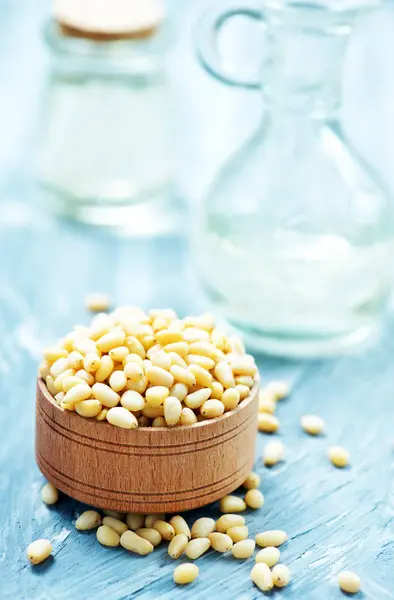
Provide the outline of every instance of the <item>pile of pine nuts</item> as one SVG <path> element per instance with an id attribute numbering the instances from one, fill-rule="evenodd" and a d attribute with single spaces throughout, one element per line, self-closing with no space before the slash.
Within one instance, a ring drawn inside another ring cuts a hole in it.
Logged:
<path id="1" fill-rule="evenodd" d="M 117 427 L 132 429 L 139 426 L 168 427 L 179 425 L 190 425 L 202 420 L 220 417 L 224 412 L 233 410 L 248 396 L 258 376 L 253 357 L 246 354 L 242 341 L 236 336 L 226 336 L 216 328 L 213 317 L 209 314 L 181 319 L 170 309 L 151 310 L 148 314 L 136 307 L 122 307 L 109 314 L 101 313 L 94 317 L 89 327 L 77 326 L 55 345 L 44 351 L 44 359 L 39 368 L 39 374 L 59 406 L 66 410 L 73 411 L 84 417 L 107 421 Z"/>

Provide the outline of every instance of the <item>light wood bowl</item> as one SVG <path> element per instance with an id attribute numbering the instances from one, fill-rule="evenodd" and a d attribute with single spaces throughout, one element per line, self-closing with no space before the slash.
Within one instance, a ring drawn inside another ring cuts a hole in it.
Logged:
<path id="1" fill-rule="evenodd" d="M 254 386 L 249 396 L 241 402 L 237 408 L 216 419 L 199 422 L 193 425 L 170 428 L 139 428 L 132 430 L 124 430 L 103 422 L 87 419 L 59 407 L 48 391 L 44 382 L 39 379 L 37 386 L 36 425 L 36 457 L 39 468 L 47 479 L 56 487 L 71 497 L 96 507 L 121 511 L 144 513 L 185 511 L 213 502 L 236 489 L 246 478 L 253 466 L 257 428 L 258 383 Z"/>

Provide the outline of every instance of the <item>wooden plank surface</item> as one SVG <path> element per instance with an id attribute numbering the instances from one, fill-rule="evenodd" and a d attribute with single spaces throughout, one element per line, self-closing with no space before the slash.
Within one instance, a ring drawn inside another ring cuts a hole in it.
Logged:
<path id="1" fill-rule="evenodd" d="M 39 491 L 44 481 L 35 464 L 33 439 L 36 367 L 42 348 L 76 323 L 85 323 L 88 317 L 83 304 L 85 293 L 108 289 L 115 304 L 133 303 L 149 308 L 155 306 L 172 306 L 182 314 L 193 313 L 202 307 L 185 240 L 127 240 L 65 224 L 60 224 L 36 212 L 30 190 L 23 186 L 23 173 L 19 171 L 13 183 L 2 193 L 0 207 L 0 583 L 0 600 L 191 600 L 215 597 L 221 600 L 253 600 L 264 596 L 248 580 L 253 561 L 242 562 L 211 552 L 199 560 L 200 578 L 190 588 L 178 588 L 171 582 L 174 564 L 163 547 L 146 557 L 131 556 L 121 549 L 106 549 L 97 544 L 94 533 L 78 533 L 72 525 L 84 507 L 65 497 L 51 509 L 42 504 Z M 283 549 L 283 560 L 293 571 L 293 581 L 289 588 L 272 593 L 270 597 L 292 600 L 335 600 L 344 597 L 336 587 L 335 574 L 343 568 L 354 569 L 363 579 L 364 600 L 386 600 L 394 598 L 394 456 L 393 452 L 394 392 L 394 320 L 389 317 L 381 343 L 364 355 L 327 361 L 296 362 L 259 358 L 262 379 L 284 378 L 292 383 L 292 395 L 280 404 L 278 412 L 281 422 L 280 436 L 286 447 L 286 461 L 271 470 L 262 467 L 260 456 L 268 435 L 259 434 L 255 465 L 263 480 L 261 488 L 266 497 L 264 509 L 246 514 L 251 535 L 267 528 L 282 528 L 289 533 L 289 541 Z M 372 140 L 371 156 L 386 168 L 386 179 L 392 178 L 392 120 L 387 120 L 385 152 L 380 144 L 378 121 L 392 115 L 394 77 L 388 78 L 392 61 L 380 62 L 374 82 L 386 72 L 385 100 L 379 111 L 368 113 L 368 101 L 374 106 L 383 93 L 377 84 L 367 98 L 365 113 L 374 125 L 369 139 L 360 133 L 367 120 L 362 118 L 351 125 L 361 141 Z M 37 2 L 25 2 L 26 17 L 9 1 L 1 27 L 4 34 L 0 52 L 19 49 L 14 32 L 31 41 L 31 23 L 36 23 Z M 30 96 L 24 87 L 37 78 L 31 66 L 38 55 L 35 40 L 27 63 L 16 53 L 17 64 L 26 70 L 4 67 L 15 92 L 15 103 L 23 119 Z M 198 197 L 200 176 L 214 171 L 214 159 L 195 149 L 184 179 Z M 37 536 L 53 540 L 54 557 L 34 569 L 27 562 L 24 549 Z M 391 20 L 383 19 L 379 35 L 365 37 L 365 46 L 372 60 L 375 52 L 393 54 Z M 308 438 L 299 428 L 299 417 L 314 411 L 327 421 L 327 436 L 317 439 Z M 336 471 L 324 456 L 328 444 L 346 445 L 351 454 L 351 468 Z M 4 126 L 14 105 L 3 97 L 3 141 L 22 137 L 21 130 Z M 185 515 L 190 522 L 202 515 L 219 516 L 217 505 Z M 212 134 L 214 110 L 202 133 L 202 149 Z M 236 121 L 237 109 L 223 116 L 222 124 Z M 224 136 L 215 161 L 229 140 Z M 234 145 L 236 139 L 230 126 L 228 134 Z M 2 166 L 7 161 L 3 149 L 0 155 Z M 360 106 L 366 101 L 360 86 Z M 14 149 L 21 161 L 21 149 Z"/>

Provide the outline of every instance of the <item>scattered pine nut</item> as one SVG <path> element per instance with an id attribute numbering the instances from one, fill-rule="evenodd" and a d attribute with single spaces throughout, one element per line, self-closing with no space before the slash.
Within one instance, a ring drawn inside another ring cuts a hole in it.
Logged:
<path id="1" fill-rule="evenodd" d="M 287 541 L 288 537 L 284 531 L 280 530 L 266 530 L 268 531 L 261 532 L 256 535 L 256 542 L 259 546 L 264 547 L 269 547 L 271 546 L 276 547 L 281 545 Z"/>
<path id="2" fill-rule="evenodd" d="M 188 537 L 184 533 L 176 534 L 170 542 L 168 548 L 168 553 L 170 557 L 174 559 L 178 559 L 184 552 L 189 542 Z"/>
<path id="3" fill-rule="evenodd" d="M 120 542 L 120 538 L 119 534 L 107 525 L 100 525 L 97 530 L 96 536 L 99 543 L 105 546 L 112 547 L 119 546 Z"/>
<path id="4" fill-rule="evenodd" d="M 261 562 L 265 563 L 268 567 L 272 567 L 279 562 L 280 558 L 280 552 L 278 548 L 273 546 L 267 546 L 258 552 L 255 558 L 256 562 Z"/>
<path id="5" fill-rule="evenodd" d="M 194 560 L 198 558 L 203 554 L 209 549 L 211 545 L 211 540 L 207 537 L 199 537 L 194 539 L 193 539 L 188 543 L 186 547 L 185 552 L 189 559 Z"/>
<path id="6" fill-rule="evenodd" d="M 316 415 L 305 415 L 301 417 L 300 423 L 303 430 L 310 435 L 314 436 L 319 435 L 323 432 L 325 428 L 325 424 L 323 419 Z"/>
<path id="7" fill-rule="evenodd" d="M 259 431 L 266 433 L 275 433 L 278 429 L 280 424 L 279 419 L 275 416 L 266 412 L 258 412 L 258 427 Z"/>
<path id="8" fill-rule="evenodd" d="M 211 547 L 215 550 L 219 552 L 224 553 L 232 549 L 233 543 L 231 537 L 224 533 L 214 532 L 209 534 L 208 538 L 211 543 Z"/>
<path id="9" fill-rule="evenodd" d="M 258 562 L 260 563 L 256 563 L 252 569 L 250 576 L 254 584 L 262 591 L 268 591 L 272 590 L 273 586 L 273 581 L 271 571 L 267 565 L 262 562 Z"/>
<path id="10" fill-rule="evenodd" d="M 122 521 L 125 519 L 125 514 L 119 511 L 116 511 L 108 509 L 104 509 L 103 512 L 105 516 L 109 516 L 119 520 Z"/>
<path id="11" fill-rule="evenodd" d="M 246 559 L 253 555 L 255 548 L 256 544 L 254 540 L 250 539 L 245 539 L 234 544 L 231 549 L 232 553 L 235 558 L 242 559 Z"/>
<path id="12" fill-rule="evenodd" d="M 187 523 L 184 518 L 180 515 L 176 515 L 171 518 L 169 522 L 172 527 L 173 527 L 176 535 L 182 533 L 186 535 L 188 539 L 191 539 L 191 532 L 189 527 Z"/>
<path id="13" fill-rule="evenodd" d="M 175 536 L 175 532 L 173 527 L 167 522 L 163 520 L 158 520 L 154 522 L 153 527 L 155 529 L 159 532 L 164 540 L 169 541 Z"/>
<path id="14" fill-rule="evenodd" d="M 198 577 L 199 570 L 196 564 L 190 563 L 186 563 L 179 565 L 175 568 L 173 577 L 175 582 L 179 585 L 183 585 L 191 583 Z"/>
<path id="15" fill-rule="evenodd" d="M 275 587 L 283 588 L 289 584 L 291 578 L 291 574 L 289 569 L 286 565 L 280 564 L 276 564 L 271 571 L 272 575 L 273 582 Z"/>
<path id="16" fill-rule="evenodd" d="M 101 524 L 101 518 L 100 514 L 96 511 L 92 510 L 89 510 L 82 513 L 75 522 L 75 526 L 77 530 L 84 531 L 93 529 L 99 527 Z"/>
<path id="17" fill-rule="evenodd" d="M 134 530 L 136 530 L 144 527 L 145 525 L 145 517 L 143 514 L 133 513 L 128 513 L 126 519 L 127 524 L 129 529 Z"/>
<path id="18" fill-rule="evenodd" d="M 328 457 L 334 466 L 338 468 L 342 468 L 346 467 L 349 463 L 350 459 L 350 455 L 348 451 L 344 448 L 339 446 L 333 446 L 328 449 L 327 453 Z"/>
<path id="19" fill-rule="evenodd" d="M 288 383 L 284 381 L 272 381 L 266 386 L 265 391 L 273 396 L 277 400 L 281 400 L 285 398 L 289 395 L 290 391 L 290 387 Z"/>
<path id="20" fill-rule="evenodd" d="M 216 525 L 216 531 L 223 533 L 227 533 L 227 530 L 232 527 L 243 526 L 245 525 L 245 518 L 238 514 L 224 514 L 217 520 Z M 193 529 L 192 532 L 193 534 Z"/>
<path id="21" fill-rule="evenodd" d="M 128 527 L 124 522 L 110 516 L 105 516 L 103 519 L 102 524 L 107 526 L 117 532 L 119 536 L 123 534 L 126 530 L 127 532 Z"/>
<path id="22" fill-rule="evenodd" d="M 256 489 L 250 489 L 245 495 L 245 501 L 248 507 L 252 508 L 253 509 L 257 509 L 261 508 L 264 504 L 264 497 L 260 490 Z"/>
<path id="23" fill-rule="evenodd" d="M 343 571 L 338 574 L 338 583 L 341 590 L 349 594 L 355 594 L 360 590 L 361 586 L 361 580 L 359 576 L 355 573 L 350 571 Z"/>
<path id="24" fill-rule="evenodd" d="M 268 443 L 265 447 L 263 451 L 263 456 L 262 454 L 263 461 L 266 466 L 273 466 L 282 460 L 283 460 L 285 450 L 283 443 L 279 440 L 275 440 Z"/>
<path id="25" fill-rule="evenodd" d="M 139 536 L 149 541 L 154 547 L 160 544 L 162 540 L 162 536 L 160 534 L 156 529 L 152 528 L 145 528 L 144 527 L 136 529 L 135 533 Z"/>
<path id="26" fill-rule="evenodd" d="M 257 473 L 252 471 L 242 485 L 248 490 L 256 489 L 260 486 L 261 480 L 261 476 Z"/>
<path id="27" fill-rule="evenodd" d="M 59 495 L 58 491 L 51 483 L 47 483 L 42 487 L 41 492 L 41 498 L 44 503 L 48 505 L 52 505 L 56 503 L 58 501 Z"/>
<path id="28" fill-rule="evenodd" d="M 207 517 L 202 517 L 197 519 L 192 526 L 191 531 L 191 538 L 207 538 L 209 534 L 213 532 L 215 529 L 216 524 L 214 519 Z"/>
<path id="29" fill-rule="evenodd" d="M 29 544 L 27 551 L 27 556 L 31 564 L 36 565 L 42 562 L 49 557 L 52 552 L 52 544 L 48 540 L 44 539 L 39 539 Z"/>
<path id="30" fill-rule="evenodd" d="M 110 305 L 109 295 L 105 293 L 97 292 L 89 293 L 85 298 L 85 305 L 88 310 L 92 312 L 103 312 L 108 310 Z"/>
<path id="31" fill-rule="evenodd" d="M 155 514 L 150 514 L 145 517 L 145 527 L 148 528 L 153 528 L 154 523 L 159 520 L 161 521 L 165 521 L 166 515 L 163 513 L 159 513 Z"/>
<path id="32" fill-rule="evenodd" d="M 237 526 L 231 527 L 227 529 L 226 534 L 230 536 L 234 544 L 235 543 L 236 543 L 246 539 L 248 536 L 248 527 L 244 525 L 242 526 Z"/>
<path id="33" fill-rule="evenodd" d="M 148 554 L 152 552 L 154 547 L 151 542 L 146 539 L 139 536 L 134 531 L 126 530 L 120 538 L 120 543 L 122 547 L 131 552 L 136 553 L 140 555 L 144 555 Z"/>
<path id="34" fill-rule="evenodd" d="M 233 513 L 242 512 L 246 509 L 246 505 L 243 499 L 236 496 L 231 495 L 227 495 L 220 500 L 220 508 L 221 512 L 228 513 Z"/>
<path id="35" fill-rule="evenodd" d="M 128 429 L 133 429 L 137 427 L 138 423 L 137 419 L 134 414 L 129 411 L 123 407 L 116 406 L 109 409 L 106 418 L 108 422 L 117 427 Z"/>

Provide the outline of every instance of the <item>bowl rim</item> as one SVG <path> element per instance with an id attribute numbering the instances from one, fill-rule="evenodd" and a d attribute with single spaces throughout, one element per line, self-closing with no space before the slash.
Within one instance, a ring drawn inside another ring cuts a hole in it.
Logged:
<path id="1" fill-rule="evenodd" d="M 131 430 L 123 429 L 123 431 L 144 432 L 148 432 L 153 435 L 157 435 L 160 433 L 172 431 L 172 432 L 187 431 L 203 427 L 206 428 L 210 426 L 214 427 L 218 422 L 222 422 L 233 417 L 247 407 L 255 398 L 259 390 L 260 378 L 257 374 L 254 378 L 254 384 L 250 391 L 249 395 L 241 401 L 235 409 L 225 412 L 220 416 L 212 419 L 208 419 L 189 425 L 182 425 L 171 427 L 137 427 Z M 97 424 L 101 427 L 106 427 L 109 431 L 120 429 L 111 424 L 106 421 L 98 421 L 93 418 L 82 417 L 73 411 L 67 411 L 59 406 L 49 391 L 44 380 L 39 375 L 37 378 L 37 384 L 42 394 L 48 402 L 50 402 L 60 413 L 64 413 L 73 418 L 83 419 L 84 421 Z"/>

